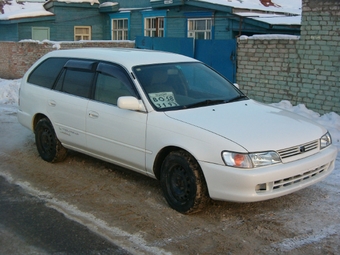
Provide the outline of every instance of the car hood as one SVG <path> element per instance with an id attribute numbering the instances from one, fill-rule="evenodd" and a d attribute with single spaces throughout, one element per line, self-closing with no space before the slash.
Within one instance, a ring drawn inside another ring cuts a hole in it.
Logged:
<path id="1" fill-rule="evenodd" d="M 165 112 L 167 116 L 176 120 L 208 131 L 232 141 L 238 144 L 250 152 L 273 150 L 278 150 L 306 143 L 318 139 L 327 132 L 325 128 L 309 119 L 291 112 L 267 105 L 251 100 L 237 102 L 196 108 L 191 109 Z"/>

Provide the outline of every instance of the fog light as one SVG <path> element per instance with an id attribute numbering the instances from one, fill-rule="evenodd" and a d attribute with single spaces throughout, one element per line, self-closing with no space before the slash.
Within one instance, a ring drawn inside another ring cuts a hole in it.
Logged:
<path id="1" fill-rule="evenodd" d="M 256 187 L 256 191 L 266 191 L 267 189 L 267 184 L 265 183 L 261 183 L 263 184 L 258 184 Z"/>

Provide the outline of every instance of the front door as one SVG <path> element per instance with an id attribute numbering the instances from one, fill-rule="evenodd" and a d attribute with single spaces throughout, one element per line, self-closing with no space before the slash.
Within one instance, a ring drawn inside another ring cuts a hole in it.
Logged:
<path id="1" fill-rule="evenodd" d="M 145 138 L 147 115 L 145 112 L 132 111 L 121 109 L 117 106 L 117 101 L 120 96 L 138 96 L 130 79 L 125 71 L 121 68 L 115 65 L 101 62 L 98 66 L 98 72 L 94 94 L 94 99 L 89 101 L 87 109 L 86 123 L 87 143 L 89 152 L 103 159 L 140 172 L 145 172 Z"/>

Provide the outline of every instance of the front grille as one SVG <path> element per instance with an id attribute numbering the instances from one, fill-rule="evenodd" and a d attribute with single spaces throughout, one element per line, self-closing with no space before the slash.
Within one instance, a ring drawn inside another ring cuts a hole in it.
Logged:
<path id="1" fill-rule="evenodd" d="M 326 164 L 309 171 L 307 171 L 302 174 L 297 175 L 293 176 L 267 183 L 258 184 L 255 189 L 258 194 L 269 192 L 279 191 L 284 188 L 293 188 L 294 186 L 303 184 L 304 182 L 308 182 L 324 173 L 326 173 L 330 166 L 333 162 Z"/>
<path id="2" fill-rule="evenodd" d="M 315 177 L 327 170 L 328 164 L 327 164 L 313 170 L 305 172 L 305 173 L 287 178 L 275 181 L 273 186 L 273 190 L 276 190 L 282 188 L 299 183 L 300 183 Z"/>
<path id="3" fill-rule="evenodd" d="M 304 153 L 314 151 L 312 150 L 317 150 L 319 145 L 319 141 L 317 140 L 304 144 L 292 147 L 285 149 L 279 150 L 278 152 L 280 156 L 283 160 L 291 157 L 299 155 Z"/>

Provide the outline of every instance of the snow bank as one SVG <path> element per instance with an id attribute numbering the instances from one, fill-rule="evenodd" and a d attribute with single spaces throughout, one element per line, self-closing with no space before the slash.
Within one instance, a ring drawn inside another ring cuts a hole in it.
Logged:
<path id="1" fill-rule="evenodd" d="M 290 101 L 284 100 L 279 103 L 270 104 L 276 107 L 290 111 L 308 118 L 324 126 L 331 134 L 333 142 L 338 148 L 338 151 L 340 151 L 340 116 L 334 112 L 327 113 L 321 116 L 320 115 L 320 114 L 306 108 L 305 104 L 300 104 L 296 106 L 293 106 Z"/>
<path id="2" fill-rule="evenodd" d="M 0 107 L 1 109 L 1 105 L 17 105 L 18 103 L 18 93 L 20 85 L 21 79 L 13 80 L 9 80 L 1 79 L 0 77 Z"/>

